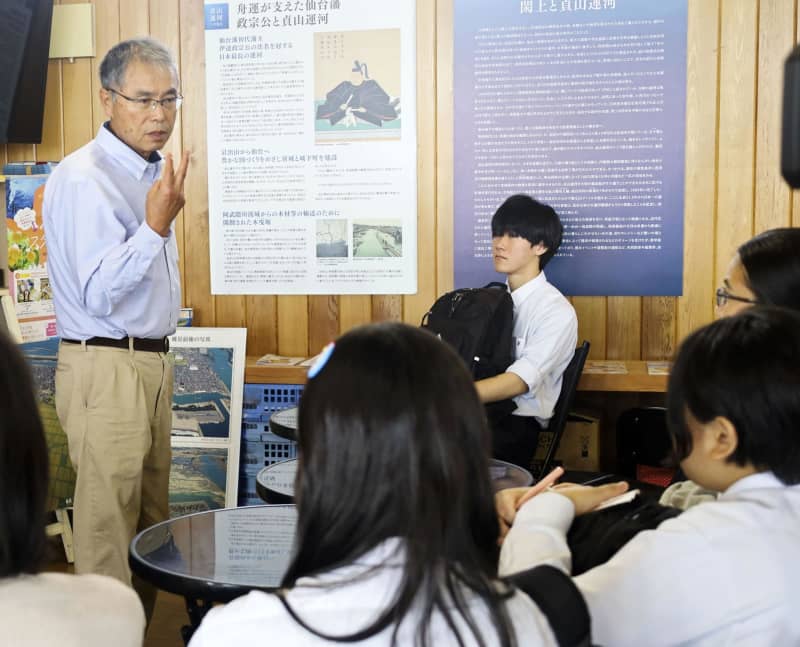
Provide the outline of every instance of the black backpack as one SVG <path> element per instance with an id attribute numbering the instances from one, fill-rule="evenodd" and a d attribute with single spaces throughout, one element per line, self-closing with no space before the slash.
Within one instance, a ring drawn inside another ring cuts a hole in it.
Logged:
<path id="1" fill-rule="evenodd" d="M 513 361 L 512 346 L 513 324 L 513 301 L 505 284 L 494 282 L 482 288 L 462 288 L 447 293 L 438 298 L 423 318 L 421 325 L 451 345 L 462 358 L 476 380 L 494 376 L 503 372 Z"/>
<path id="2" fill-rule="evenodd" d="M 464 361 L 476 381 L 502 373 L 513 361 L 512 341 L 513 333 L 513 301 L 505 283 L 492 282 L 482 288 L 462 288 L 446 293 L 437 299 L 422 319 L 421 326 L 435 334 L 454 348 Z M 486 404 L 487 417 L 491 426 L 501 425 L 503 420 L 516 409 L 516 404 L 510 399 Z"/>
<path id="3" fill-rule="evenodd" d="M 633 501 L 608 508 L 594 511 L 575 517 L 567 535 L 567 540 L 572 558 L 572 575 L 577 576 L 595 567 L 605 563 L 641 531 L 655 529 L 663 522 L 681 514 L 682 510 L 661 504 L 654 500 L 646 499 L 637 494 Z"/>

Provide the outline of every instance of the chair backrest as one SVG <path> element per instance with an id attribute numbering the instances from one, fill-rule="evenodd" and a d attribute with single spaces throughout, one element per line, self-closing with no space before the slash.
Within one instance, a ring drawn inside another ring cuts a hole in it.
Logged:
<path id="1" fill-rule="evenodd" d="M 666 410 L 662 407 L 636 407 L 622 412 L 617 420 L 616 433 L 617 454 L 620 473 L 624 476 L 655 484 L 663 487 L 669 484 L 676 468 L 664 464 L 672 456 L 672 441 L 667 429 L 666 420 Z"/>
<path id="2" fill-rule="evenodd" d="M 572 358 L 563 373 L 561 390 L 548 426 L 547 430 L 541 433 L 552 433 L 552 440 L 549 445 L 537 476 L 537 480 L 546 474 L 556 453 L 567 422 L 569 411 L 572 405 L 577 387 L 591 344 L 585 340 L 576 350 Z"/>

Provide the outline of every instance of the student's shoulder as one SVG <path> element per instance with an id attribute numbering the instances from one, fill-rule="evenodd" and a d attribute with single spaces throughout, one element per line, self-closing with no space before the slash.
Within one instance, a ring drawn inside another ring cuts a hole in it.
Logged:
<path id="1" fill-rule="evenodd" d="M 548 311 L 557 316 L 576 319 L 576 315 L 575 310 L 572 304 L 561 292 L 557 287 L 548 282 L 544 282 L 537 296 L 539 307 L 546 306 Z"/>
<path id="2" fill-rule="evenodd" d="M 191 647 L 224 644 L 240 644 L 244 646 L 250 644 L 246 638 L 251 634 L 254 641 L 259 635 L 263 638 L 261 630 L 268 631 L 274 636 L 278 636 L 294 629 L 296 624 L 286 611 L 283 605 L 276 595 L 260 591 L 253 591 L 222 606 L 218 606 L 210 610 L 206 616 L 191 643 Z"/>
<path id="3" fill-rule="evenodd" d="M 109 629 L 119 633 L 120 639 L 116 644 L 125 647 L 141 644 L 145 626 L 145 615 L 140 601 L 133 589 L 110 577 L 99 575 L 76 575 L 48 572 L 0 580 L 0 604 L 11 622 L 7 628 L 13 636 L 25 634 L 36 645 L 38 635 L 45 633 L 59 637 L 59 644 L 72 645 L 80 644 L 89 647 L 106 643 Z M 27 620 L 34 616 L 44 620 L 33 628 Z M 9 644 L 19 644 L 12 639 Z"/>
<path id="4" fill-rule="evenodd" d="M 132 588 L 109 576 L 94 574 L 66 575 L 61 576 L 69 579 L 64 581 L 76 595 L 80 595 L 83 600 L 91 600 L 92 609 L 102 609 L 104 613 L 116 615 L 125 614 L 143 615 L 140 599 Z M 60 574 L 45 574 L 51 576 Z"/>

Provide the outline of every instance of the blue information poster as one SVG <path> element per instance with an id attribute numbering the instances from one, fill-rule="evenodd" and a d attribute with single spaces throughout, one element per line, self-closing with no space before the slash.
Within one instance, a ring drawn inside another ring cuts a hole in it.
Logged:
<path id="1" fill-rule="evenodd" d="M 490 218 L 507 196 L 524 192 L 556 209 L 565 225 L 564 238 L 558 254 L 546 268 L 547 278 L 568 295 L 679 295 L 682 291 L 687 0 L 454 0 L 454 229 L 455 287 L 474 287 L 498 278 L 492 267 Z"/>

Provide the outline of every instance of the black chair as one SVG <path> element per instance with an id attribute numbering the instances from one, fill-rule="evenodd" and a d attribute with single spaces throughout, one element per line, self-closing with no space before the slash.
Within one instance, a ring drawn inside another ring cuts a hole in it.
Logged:
<path id="1" fill-rule="evenodd" d="M 539 465 L 532 465 L 532 470 L 537 480 L 547 474 L 557 450 L 567 422 L 569 412 L 572 406 L 580 377 L 589 352 L 590 343 L 584 339 L 582 344 L 578 347 L 563 374 L 561 390 L 547 429 L 540 431 L 540 437 L 544 434 L 550 434 L 551 438 L 544 458 Z"/>
<path id="2" fill-rule="evenodd" d="M 666 424 L 666 410 L 662 407 L 637 407 L 621 412 L 616 425 L 617 451 L 620 472 L 623 476 L 663 488 L 670 484 L 675 472 L 675 467 L 671 465 L 672 443 Z"/>

